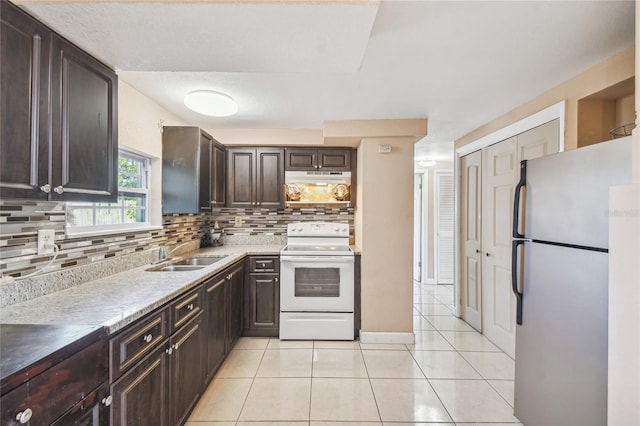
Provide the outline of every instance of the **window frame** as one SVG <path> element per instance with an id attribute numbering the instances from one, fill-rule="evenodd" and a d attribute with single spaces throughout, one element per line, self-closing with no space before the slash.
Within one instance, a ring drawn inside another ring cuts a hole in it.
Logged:
<path id="1" fill-rule="evenodd" d="M 150 202 L 151 184 L 150 180 L 151 172 L 151 158 L 122 148 L 120 148 L 118 154 L 118 162 L 122 157 L 142 162 L 142 170 L 140 174 L 140 188 L 118 187 L 117 200 L 115 203 L 77 203 L 81 205 L 74 206 L 76 203 L 70 202 L 66 203 L 65 208 L 67 210 L 74 207 L 91 209 L 93 225 L 71 226 L 65 216 L 65 234 L 72 237 L 88 235 L 100 235 L 131 232 L 131 231 L 160 229 L 162 226 L 152 226 L 150 222 Z M 144 215 L 144 220 L 134 222 L 124 223 L 124 217 L 121 218 L 122 223 L 101 225 L 95 224 L 97 210 L 107 208 L 120 211 L 123 216 L 126 212 L 127 208 L 124 203 L 123 197 L 128 195 L 137 196 L 144 195 L 144 206 L 138 210 L 142 210 Z M 118 181 L 120 184 L 120 171 L 118 166 Z"/>

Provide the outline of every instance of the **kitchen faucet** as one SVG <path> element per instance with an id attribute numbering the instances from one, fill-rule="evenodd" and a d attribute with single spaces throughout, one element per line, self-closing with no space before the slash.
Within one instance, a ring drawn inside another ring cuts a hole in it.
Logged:
<path id="1" fill-rule="evenodd" d="M 180 248 L 191 243 L 191 241 L 187 241 L 180 244 L 179 244 L 167 252 L 166 249 L 167 249 L 169 245 L 165 245 L 160 247 L 159 250 L 159 255 L 157 260 L 153 262 L 153 264 L 160 263 L 162 262 L 170 259 L 170 255 Z"/>

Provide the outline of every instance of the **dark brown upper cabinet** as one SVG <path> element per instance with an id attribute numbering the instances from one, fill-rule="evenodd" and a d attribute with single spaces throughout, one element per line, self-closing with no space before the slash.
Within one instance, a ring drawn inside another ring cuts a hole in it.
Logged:
<path id="1" fill-rule="evenodd" d="M 351 171 L 351 148 L 286 148 L 285 152 L 286 156 L 286 161 L 285 170 L 290 171 Z"/>
<path id="2" fill-rule="evenodd" d="M 114 71 L 64 39 L 11 3 L 4 1 L 0 4 L 1 58 L 1 103 L 2 113 L 0 133 L 0 191 L 1 198 L 23 198 L 109 202 L 117 199 L 117 164 L 118 154 L 117 131 L 117 77 Z"/>
<path id="3" fill-rule="evenodd" d="M 195 213 L 211 211 L 212 207 L 225 206 L 225 159 L 226 151 L 224 147 L 207 133 L 197 127 L 163 127 L 163 152 L 162 195 L 163 213 Z"/>
<path id="4" fill-rule="evenodd" d="M 284 149 L 280 148 L 233 147 L 227 149 L 227 207 L 242 208 L 262 207 L 271 208 L 284 208 Z"/>

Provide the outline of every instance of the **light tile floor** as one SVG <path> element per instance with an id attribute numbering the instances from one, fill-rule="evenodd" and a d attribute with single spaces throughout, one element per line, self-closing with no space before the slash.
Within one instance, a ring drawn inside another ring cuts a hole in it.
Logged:
<path id="1" fill-rule="evenodd" d="M 324 341 L 282 341 L 266 338 L 241 338 L 209 386 L 187 422 L 187 426 L 266 425 L 352 426 L 375 425 L 521 425 L 513 415 L 514 361 L 465 322 L 452 316 L 453 286 L 437 286 L 415 285 L 414 290 L 414 330 L 416 342 L 412 345 L 364 344 L 358 342 Z"/>

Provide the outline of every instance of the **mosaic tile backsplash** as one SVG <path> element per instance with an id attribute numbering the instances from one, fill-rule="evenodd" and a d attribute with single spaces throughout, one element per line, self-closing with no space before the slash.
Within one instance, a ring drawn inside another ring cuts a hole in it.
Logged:
<path id="1" fill-rule="evenodd" d="M 67 238 L 65 234 L 65 203 L 23 200 L 0 200 L 0 272 L 5 275 L 24 276 L 46 265 L 51 259 L 50 255 L 37 256 L 37 229 L 55 229 L 55 242 L 60 248 L 58 257 L 46 272 L 57 271 L 138 253 L 167 244 L 172 245 L 188 241 L 198 242 L 204 233 L 211 229 L 216 220 L 224 231 L 222 241 L 226 244 L 284 244 L 286 237 L 286 227 L 288 223 L 302 221 L 322 221 L 348 223 L 353 238 L 354 208 L 248 209 L 237 209 L 225 208 L 215 209 L 211 214 L 189 215 L 168 215 L 163 218 L 163 228 L 158 230 L 134 232 L 76 238 Z M 240 217 L 243 225 L 235 227 L 236 217 Z"/>

